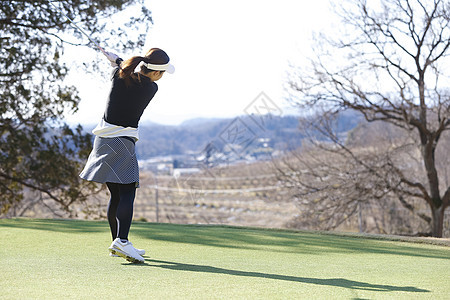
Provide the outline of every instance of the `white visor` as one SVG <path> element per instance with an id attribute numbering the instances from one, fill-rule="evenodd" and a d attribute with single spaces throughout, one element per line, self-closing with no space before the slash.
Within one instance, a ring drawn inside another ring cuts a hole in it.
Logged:
<path id="1" fill-rule="evenodd" d="M 164 64 L 158 64 L 144 63 L 144 67 L 145 66 L 149 69 L 156 71 L 165 71 L 169 73 L 169 74 L 173 74 L 175 71 L 175 67 L 171 64 L 170 63 Z"/>

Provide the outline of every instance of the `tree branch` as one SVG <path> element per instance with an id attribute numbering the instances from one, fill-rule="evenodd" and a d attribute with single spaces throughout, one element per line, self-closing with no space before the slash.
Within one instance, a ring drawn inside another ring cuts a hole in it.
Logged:
<path id="1" fill-rule="evenodd" d="M 8 180 L 10 180 L 18 183 L 22 185 L 38 191 L 42 192 L 50 197 L 50 198 L 59 203 L 63 205 L 64 201 L 55 196 L 49 191 L 45 189 L 38 186 L 36 186 L 20 179 L 12 177 L 2 172 L 0 172 L 0 176 Z"/>
<path id="2" fill-rule="evenodd" d="M 416 213 L 415 209 L 414 208 L 411 204 L 407 203 L 403 196 L 399 195 L 397 195 L 400 202 L 404 207 L 415 214 L 421 218 L 429 224 L 431 224 L 431 218 L 428 216 L 424 214 L 420 213 Z"/>
<path id="3" fill-rule="evenodd" d="M 442 196 L 443 209 L 445 209 L 445 208 L 450 206 L 450 188 L 449 186 L 444 194 L 443 198 Z"/>

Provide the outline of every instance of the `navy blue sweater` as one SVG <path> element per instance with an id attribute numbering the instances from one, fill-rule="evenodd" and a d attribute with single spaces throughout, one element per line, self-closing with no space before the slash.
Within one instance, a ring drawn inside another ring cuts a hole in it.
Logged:
<path id="1" fill-rule="evenodd" d="M 131 78 L 128 87 L 125 83 L 124 79 L 118 78 L 118 67 L 113 74 L 111 89 L 103 119 L 108 123 L 125 127 L 129 127 L 138 128 L 139 121 L 144 111 L 154 96 L 158 89 L 157 83 L 153 82 L 147 77 L 137 74 L 137 78 Z"/>

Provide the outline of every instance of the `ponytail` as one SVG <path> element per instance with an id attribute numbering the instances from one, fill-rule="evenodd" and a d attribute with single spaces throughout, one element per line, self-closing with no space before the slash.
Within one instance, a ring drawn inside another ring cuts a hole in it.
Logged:
<path id="1" fill-rule="evenodd" d="M 147 59 L 144 57 L 139 56 L 135 56 L 128 59 L 121 63 L 121 67 L 119 71 L 119 77 L 123 79 L 128 80 L 131 78 L 134 73 L 134 71 L 139 64 L 141 62 Z"/>

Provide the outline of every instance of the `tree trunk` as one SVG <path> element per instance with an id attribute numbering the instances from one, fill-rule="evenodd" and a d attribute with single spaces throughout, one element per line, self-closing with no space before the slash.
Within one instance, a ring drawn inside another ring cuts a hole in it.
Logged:
<path id="1" fill-rule="evenodd" d="M 431 222 L 432 230 L 432 237 L 436 237 L 441 238 L 443 234 L 444 213 L 444 207 L 445 206 L 441 205 L 438 207 L 433 206 L 435 205 L 430 205 L 431 210 L 432 214 L 432 224 Z"/>
<path id="2" fill-rule="evenodd" d="M 431 229 L 433 237 L 442 237 L 443 231 L 443 220 L 444 216 L 445 206 L 440 196 L 438 175 L 436 167 L 435 154 L 436 146 L 438 141 L 435 137 L 434 133 L 430 133 L 426 134 L 424 130 L 419 130 L 419 134 L 421 135 L 422 147 L 422 153 L 423 161 L 427 176 L 429 187 L 429 200 L 428 200 L 431 210 L 432 218 Z M 424 127 L 426 128 L 426 123 L 423 123 Z"/>

